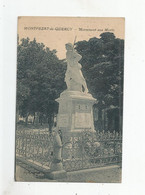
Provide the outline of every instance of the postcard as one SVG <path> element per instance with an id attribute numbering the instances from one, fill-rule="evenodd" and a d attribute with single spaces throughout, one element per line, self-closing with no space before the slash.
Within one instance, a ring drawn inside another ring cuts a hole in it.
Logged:
<path id="1" fill-rule="evenodd" d="M 71 182 L 104 183 L 121 183 L 122 165 L 122 141 L 123 101 L 124 56 L 124 42 L 125 18 L 73 17 L 30 17 L 24 16 L 18 18 L 17 60 L 17 88 L 16 111 L 15 166 L 15 181 L 50 182 Z"/>

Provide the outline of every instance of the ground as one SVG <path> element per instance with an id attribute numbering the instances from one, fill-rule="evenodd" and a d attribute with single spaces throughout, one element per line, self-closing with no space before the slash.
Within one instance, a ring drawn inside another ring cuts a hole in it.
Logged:
<path id="1" fill-rule="evenodd" d="M 44 129 L 42 130 L 47 129 L 48 131 L 48 124 L 47 123 L 45 124 L 40 125 L 42 124 L 27 124 L 27 125 L 24 123 L 21 124 L 17 124 L 17 130 L 40 130 Z"/>
<path id="2" fill-rule="evenodd" d="M 35 170 L 22 163 L 17 163 L 16 170 L 17 175 L 16 180 L 18 181 L 43 182 L 77 182 L 102 183 L 120 183 L 121 181 L 121 169 L 120 167 L 116 165 L 105 167 L 88 170 L 84 171 L 80 171 L 68 172 L 67 174 L 67 178 L 64 178 L 55 180 L 51 180 L 47 178 L 41 173 L 40 172 Z M 30 171 L 31 169 L 31 173 Z"/>

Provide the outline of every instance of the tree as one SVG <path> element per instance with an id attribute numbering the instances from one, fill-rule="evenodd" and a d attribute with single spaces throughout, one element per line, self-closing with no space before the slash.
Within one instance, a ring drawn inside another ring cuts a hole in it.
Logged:
<path id="1" fill-rule="evenodd" d="M 114 34 L 109 32 L 105 32 L 107 33 L 102 33 L 99 38 L 94 37 L 94 38 L 89 39 L 89 41 L 81 41 L 76 43 L 76 49 L 82 56 L 82 58 L 80 62 L 82 65 L 82 69 L 84 76 L 86 79 L 88 87 L 90 92 L 98 101 L 97 107 L 99 108 L 99 120 L 101 123 L 102 119 L 102 110 L 111 106 L 118 107 L 119 111 L 119 114 L 122 115 L 123 90 L 123 76 L 124 54 L 124 40 L 123 40 L 116 38 Z"/>
<path id="2" fill-rule="evenodd" d="M 20 44 L 18 46 L 18 50 L 17 73 L 17 106 L 19 111 L 21 115 L 26 117 L 30 114 L 36 115 L 34 114 L 37 112 L 39 113 L 41 124 L 44 117 L 48 118 L 48 123 L 51 130 L 53 123 L 53 119 L 54 115 L 57 111 L 58 106 L 55 100 L 66 87 L 64 82 L 64 78 L 66 67 L 66 65 L 64 61 L 57 58 L 55 50 L 51 50 L 42 43 L 37 43 L 35 39 L 31 42 L 28 37 L 27 39 L 22 39 Z"/>

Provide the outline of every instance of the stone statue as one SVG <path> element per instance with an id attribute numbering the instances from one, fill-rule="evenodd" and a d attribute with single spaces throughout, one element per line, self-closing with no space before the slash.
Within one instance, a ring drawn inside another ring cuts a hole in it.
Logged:
<path id="1" fill-rule="evenodd" d="M 71 91 L 78 91 L 86 93 L 88 93 L 88 90 L 87 85 L 85 79 L 82 74 L 81 69 L 82 67 L 80 63 L 77 62 L 80 61 L 82 57 L 82 56 L 78 54 L 71 43 L 67 43 L 66 46 L 66 50 L 67 50 L 66 54 L 67 64 L 67 70 L 65 76 L 65 81 L 67 85 L 67 89 Z"/>

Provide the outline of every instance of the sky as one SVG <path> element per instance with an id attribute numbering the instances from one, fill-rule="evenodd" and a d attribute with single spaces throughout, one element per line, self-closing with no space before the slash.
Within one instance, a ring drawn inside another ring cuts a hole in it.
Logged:
<path id="1" fill-rule="evenodd" d="M 25 17 L 18 17 L 18 31 L 19 37 L 20 39 L 29 37 L 31 41 L 35 38 L 37 42 L 42 43 L 46 46 L 50 48 L 50 50 L 54 50 L 53 49 L 57 50 L 56 56 L 57 55 L 59 59 L 63 59 L 66 57 L 66 53 L 65 44 L 67 43 L 71 43 L 73 44 L 76 38 L 76 42 L 84 40 L 88 41 L 90 38 L 97 37 L 99 38 L 100 34 L 104 32 L 113 32 L 117 39 L 118 38 L 124 39 L 125 22 L 125 18 L 116 18 L 84 17 L 33 17 L 29 17 L 23 16 Z"/>

